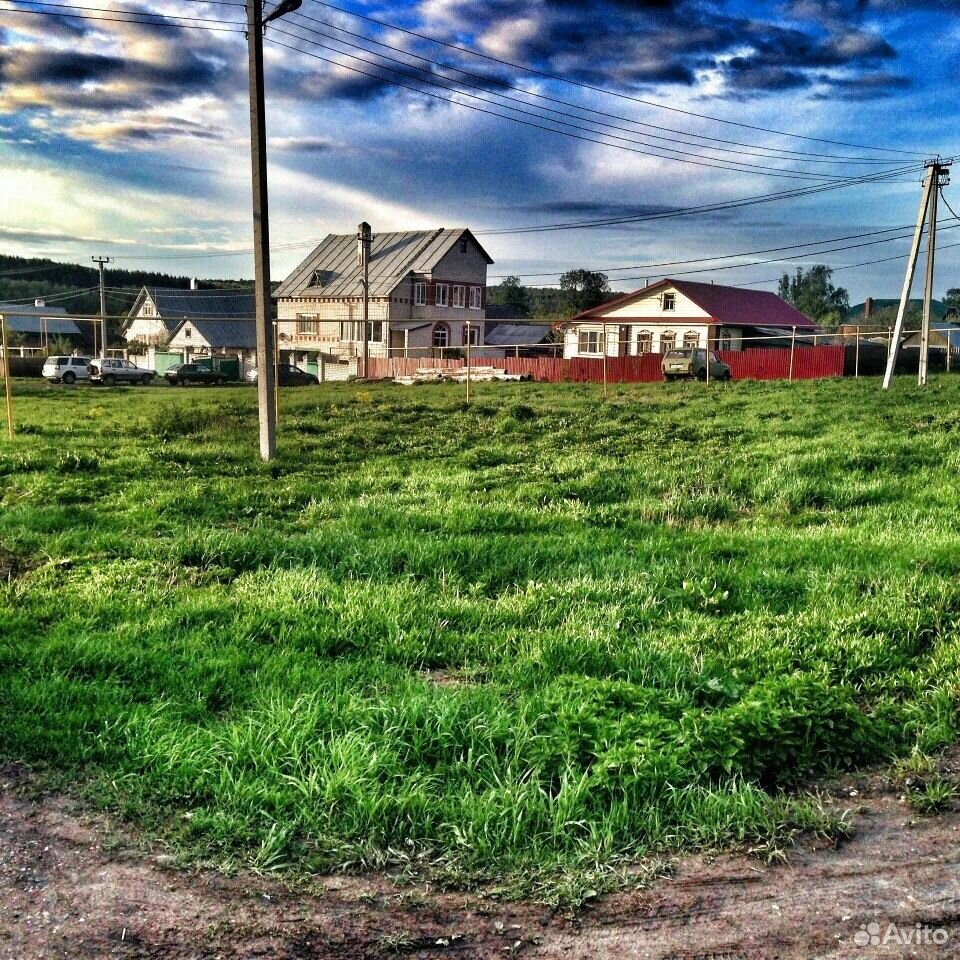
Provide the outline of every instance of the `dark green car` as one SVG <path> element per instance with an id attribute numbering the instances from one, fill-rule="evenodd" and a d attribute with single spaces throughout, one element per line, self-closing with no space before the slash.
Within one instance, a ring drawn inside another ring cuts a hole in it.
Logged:
<path id="1" fill-rule="evenodd" d="M 171 367 L 163 374 L 170 386 L 185 386 L 189 384 L 223 385 L 226 381 L 225 376 L 220 372 L 192 363 L 183 363 Z"/>

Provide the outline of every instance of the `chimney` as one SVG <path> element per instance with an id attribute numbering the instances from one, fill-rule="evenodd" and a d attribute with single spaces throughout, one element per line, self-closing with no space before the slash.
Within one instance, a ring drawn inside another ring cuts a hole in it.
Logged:
<path id="1" fill-rule="evenodd" d="M 198 281 L 195 277 L 190 279 L 190 290 L 198 290 Z"/>
<path id="2" fill-rule="evenodd" d="M 863 319 L 866 321 L 870 319 L 873 313 L 874 301 L 872 297 L 867 297 L 864 304 L 864 312 Z"/>
<path id="3" fill-rule="evenodd" d="M 372 230 L 370 226 L 367 222 L 361 222 L 358 226 L 357 234 L 358 248 L 358 264 L 362 266 L 365 261 L 369 262 L 370 249 L 370 245 L 372 241 Z"/>

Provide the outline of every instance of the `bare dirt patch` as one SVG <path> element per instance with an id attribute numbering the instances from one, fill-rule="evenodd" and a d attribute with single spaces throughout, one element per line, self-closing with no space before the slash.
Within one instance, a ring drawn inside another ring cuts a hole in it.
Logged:
<path id="1" fill-rule="evenodd" d="M 204 958 L 325 958 L 436 957 L 649 958 L 693 960 L 748 958 L 960 957 L 960 812 L 917 818 L 900 799 L 897 784 L 879 776 L 833 784 L 828 802 L 837 814 L 849 808 L 853 838 L 834 849 L 796 848 L 785 863 L 769 866 L 746 854 L 678 858 L 671 874 L 647 888 L 601 898 L 575 918 L 533 904 L 507 904 L 480 896 L 439 892 L 427 887 L 398 887 L 383 877 L 324 877 L 306 891 L 252 874 L 229 876 L 210 870 L 188 871 L 172 868 L 161 853 L 146 853 L 105 817 L 60 794 L 37 794 L 29 775 L 16 766 L 0 767 L 0 958 Z M 853 938 L 869 923 L 877 923 L 882 935 L 895 923 L 902 935 L 926 926 L 944 931 L 946 942 L 858 946 Z"/>

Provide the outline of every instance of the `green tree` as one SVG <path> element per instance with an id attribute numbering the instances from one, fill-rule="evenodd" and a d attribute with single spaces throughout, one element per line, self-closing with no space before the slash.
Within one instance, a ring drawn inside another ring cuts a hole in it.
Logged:
<path id="1" fill-rule="evenodd" d="M 519 276 L 511 275 L 503 278 L 497 287 L 495 301 L 516 312 L 517 316 L 521 318 L 528 317 L 530 310 L 530 299 L 527 289 L 521 285 Z"/>
<path id="2" fill-rule="evenodd" d="M 597 306 L 605 301 L 609 288 L 607 275 L 601 272 L 582 269 L 576 269 L 565 272 L 560 279 L 560 288 L 564 295 L 564 303 L 568 311 L 575 313 L 579 313 Z"/>
<path id="3" fill-rule="evenodd" d="M 849 295 L 845 288 L 835 286 L 832 282 L 832 269 L 825 265 L 816 265 L 806 271 L 799 267 L 794 276 L 784 273 L 779 283 L 779 295 L 801 312 L 821 325 L 828 326 L 840 324 L 849 309 Z"/>
<path id="4" fill-rule="evenodd" d="M 960 288 L 949 288 L 943 298 L 943 302 L 948 306 L 960 309 Z"/>

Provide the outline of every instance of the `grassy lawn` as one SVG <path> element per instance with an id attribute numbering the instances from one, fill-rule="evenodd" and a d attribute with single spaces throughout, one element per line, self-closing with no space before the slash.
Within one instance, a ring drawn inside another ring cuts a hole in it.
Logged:
<path id="1" fill-rule="evenodd" d="M 648 385 L 613 388 L 608 405 L 594 385 L 487 385 L 467 408 L 461 387 L 336 386 L 284 391 L 280 463 L 258 462 L 253 390 L 63 389 L 17 383 L 20 436 L 0 441 L 0 564 L 11 582 L 0 586 L 0 755 L 62 774 L 196 855 L 264 867 L 404 863 L 465 878 L 580 876 L 666 848 L 775 843 L 819 818 L 796 788 L 809 775 L 942 747 L 956 738 L 960 669 L 959 379 L 937 378 L 924 393 L 905 381 L 885 396 L 876 380 L 794 384 Z"/>

